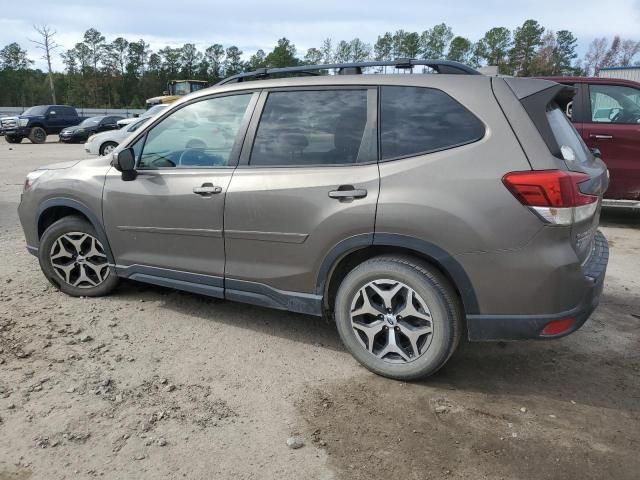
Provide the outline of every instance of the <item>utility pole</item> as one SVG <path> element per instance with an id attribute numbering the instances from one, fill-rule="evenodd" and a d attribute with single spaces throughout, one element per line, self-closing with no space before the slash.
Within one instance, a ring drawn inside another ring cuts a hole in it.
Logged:
<path id="1" fill-rule="evenodd" d="M 36 47 L 44 51 L 44 55 L 42 58 L 47 60 L 49 84 L 52 97 L 52 103 L 57 104 L 51 61 L 51 52 L 60 46 L 55 41 L 53 38 L 57 32 L 53 30 L 47 25 L 37 26 L 39 25 L 34 25 L 33 27 L 36 32 L 40 34 L 42 40 L 29 40 L 36 45 Z"/>

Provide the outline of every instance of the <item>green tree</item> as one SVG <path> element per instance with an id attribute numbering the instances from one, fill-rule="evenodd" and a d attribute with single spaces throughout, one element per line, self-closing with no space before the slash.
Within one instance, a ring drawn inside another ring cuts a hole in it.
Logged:
<path id="1" fill-rule="evenodd" d="M 349 42 L 350 57 L 349 61 L 356 62 L 361 62 L 365 61 L 369 59 L 371 55 L 371 46 L 363 42 L 357 37 Z"/>
<path id="2" fill-rule="evenodd" d="M 494 27 L 485 33 L 483 37 L 477 44 L 475 53 L 487 61 L 487 65 L 497 66 L 500 73 L 507 73 L 508 67 L 507 67 L 509 51 L 512 43 L 511 36 L 511 32 L 506 27 Z"/>
<path id="3" fill-rule="evenodd" d="M 573 63 L 578 56 L 576 52 L 577 40 L 571 32 L 567 30 L 559 30 L 555 36 L 555 49 L 553 53 L 553 62 L 552 75 L 560 75 L 570 73 L 575 73 L 574 70 Z"/>
<path id="4" fill-rule="evenodd" d="M 321 50 L 313 47 L 308 49 L 304 57 L 303 62 L 308 65 L 315 65 L 323 63 L 323 54 Z"/>
<path id="5" fill-rule="evenodd" d="M 421 50 L 420 35 L 416 32 L 408 32 L 403 38 L 401 44 L 401 50 L 400 55 L 405 58 L 418 58 Z"/>
<path id="6" fill-rule="evenodd" d="M 226 49 L 225 55 L 224 70 L 225 76 L 235 75 L 236 74 L 242 72 L 243 68 L 242 56 L 242 52 L 237 46 L 231 46 Z"/>
<path id="7" fill-rule="evenodd" d="M 326 38 L 323 42 L 322 46 L 320 50 L 322 53 L 322 62 L 325 64 L 330 64 L 334 62 L 334 54 L 332 41 L 330 38 Z"/>
<path id="8" fill-rule="evenodd" d="M 180 61 L 182 53 L 180 48 L 173 48 L 168 46 L 164 48 L 159 50 L 158 53 L 162 59 L 162 64 L 163 70 L 167 75 L 173 79 L 176 79 L 181 66 Z"/>
<path id="9" fill-rule="evenodd" d="M 420 42 L 422 58 L 429 59 L 440 59 L 444 58 L 447 47 L 454 35 L 451 28 L 444 23 L 441 23 L 428 30 L 424 31 L 421 35 Z"/>
<path id="10" fill-rule="evenodd" d="M 531 76 L 531 65 L 538 49 L 542 43 L 542 36 L 544 32 L 544 28 L 535 20 L 529 19 L 524 22 L 522 26 L 516 28 L 513 38 L 513 46 L 510 52 L 510 61 L 513 71 L 519 76 Z"/>
<path id="11" fill-rule="evenodd" d="M 394 41 L 393 36 L 390 32 L 387 32 L 383 35 L 378 37 L 376 42 L 374 46 L 374 51 L 375 59 L 381 61 L 387 61 L 392 59 L 393 45 Z"/>
<path id="12" fill-rule="evenodd" d="M 296 65 L 300 62 L 296 57 L 296 50 L 295 45 L 291 43 L 289 39 L 282 37 L 284 38 L 279 39 L 273 51 L 268 54 L 265 59 L 266 65 L 270 67 L 283 67 Z"/>
<path id="13" fill-rule="evenodd" d="M 209 65 L 209 73 L 213 79 L 214 82 L 222 78 L 223 74 L 222 70 L 223 70 L 224 57 L 225 53 L 224 48 L 221 44 L 213 44 L 206 49 L 204 54 L 205 58 Z"/>
<path id="14" fill-rule="evenodd" d="M 468 63 L 473 48 L 473 44 L 469 39 L 459 36 L 455 36 L 451 41 L 447 55 L 448 60 L 456 61 L 464 63 Z"/>
<path id="15" fill-rule="evenodd" d="M 249 59 L 247 63 L 247 70 L 252 71 L 256 70 L 259 68 L 264 68 L 266 65 L 266 54 L 262 49 L 258 49 Z"/>
<path id="16" fill-rule="evenodd" d="M 336 63 L 344 63 L 349 62 L 352 54 L 351 51 L 351 47 L 350 43 L 342 39 L 337 45 L 333 56 Z"/>
<path id="17" fill-rule="evenodd" d="M 27 51 L 21 48 L 19 44 L 14 42 L 6 46 L 0 50 L 0 68 L 4 70 L 19 71 L 28 69 L 34 62 L 28 58 Z"/>
<path id="18" fill-rule="evenodd" d="M 186 42 L 180 50 L 180 55 L 181 75 L 187 79 L 192 79 L 195 75 L 197 71 L 199 63 L 203 60 L 203 54 L 197 50 L 195 44 Z"/>

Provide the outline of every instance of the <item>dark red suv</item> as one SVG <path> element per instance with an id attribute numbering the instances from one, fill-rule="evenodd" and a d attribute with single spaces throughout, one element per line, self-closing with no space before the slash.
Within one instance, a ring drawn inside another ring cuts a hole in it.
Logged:
<path id="1" fill-rule="evenodd" d="M 565 112 L 570 118 L 588 146 L 593 149 L 598 149 L 610 172 L 610 183 L 605 198 L 640 208 L 640 83 L 622 79 L 587 77 L 544 77 L 547 79 L 576 87 L 576 94 L 572 101 L 564 106 Z"/>

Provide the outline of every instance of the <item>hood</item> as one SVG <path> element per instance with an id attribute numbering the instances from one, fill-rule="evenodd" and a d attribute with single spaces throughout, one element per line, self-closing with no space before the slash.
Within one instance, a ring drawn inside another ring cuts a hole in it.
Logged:
<path id="1" fill-rule="evenodd" d="M 39 167 L 37 170 L 59 170 L 74 167 L 78 162 L 79 164 L 80 160 L 71 160 L 73 161 L 68 161 L 50 164 Z"/>

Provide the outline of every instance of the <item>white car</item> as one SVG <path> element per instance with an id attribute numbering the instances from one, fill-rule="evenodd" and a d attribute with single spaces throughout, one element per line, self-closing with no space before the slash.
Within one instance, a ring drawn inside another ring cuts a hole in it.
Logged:
<path id="1" fill-rule="evenodd" d="M 118 121 L 117 124 L 121 129 L 124 125 L 128 125 L 134 122 L 139 119 L 144 118 L 148 118 L 160 113 L 170 106 L 169 104 L 160 104 L 154 106 L 150 108 L 139 116 L 137 117 L 126 118 Z"/>
<path id="2" fill-rule="evenodd" d="M 124 126 L 117 130 L 111 130 L 90 136 L 84 146 L 85 147 L 85 151 L 91 154 L 103 156 L 110 154 L 122 141 L 134 132 L 141 126 L 148 121 L 152 117 L 147 117 L 143 118 L 133 118 L 134 122 Z"/>

